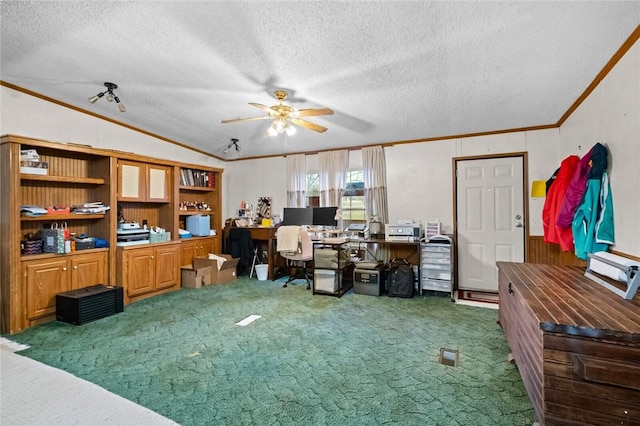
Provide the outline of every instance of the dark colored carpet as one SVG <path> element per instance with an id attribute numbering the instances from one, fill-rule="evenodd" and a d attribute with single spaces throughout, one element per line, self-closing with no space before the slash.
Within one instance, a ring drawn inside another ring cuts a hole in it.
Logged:
<path id="1" fill-rule="evenodd" d="M 406 299 L 361 295 L 350 292 L 339 298 L 311 294 L 303 283 L 283 289 L 280 283 L 243 277 L 231 284 L 194 289 L 186 289 L 127 305 L 123 313 L 80 326 L 56 322 L 38 326 L 11 337 L 15 341 L 32 346 L 21 354 L 74 374 L 159 413 L 183 425 L 388 425 L 531 425 L 535 415 L 516 367 L 507 362 L 508 349 L 504 334 L 497 323 L 497 310 L 451 304 L 448 298 L 436 296 Z M 441 347 L 460 351 L 458 367 L 445 366 L 438 362 Z M 252 314 L 263 316 L 244 328 L 234 324 Z"/>

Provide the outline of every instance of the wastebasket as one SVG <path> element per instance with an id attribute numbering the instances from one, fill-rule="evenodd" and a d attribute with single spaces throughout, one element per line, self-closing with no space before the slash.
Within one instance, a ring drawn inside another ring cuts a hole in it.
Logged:
<path id="1" fill-rule="evenodd" d="M 268 276 L 268 271 L 269 265 L 263 264 L 257 264 L 259 265 L 255 265 L 255 269 L 257 278 L 259 281 L 263 281 L 267 280 Z"/>

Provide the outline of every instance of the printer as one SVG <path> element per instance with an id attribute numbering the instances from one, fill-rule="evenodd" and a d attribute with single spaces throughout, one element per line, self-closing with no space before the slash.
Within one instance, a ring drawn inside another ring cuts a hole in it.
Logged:
<path id="1" fill-rule="evenodd" d="M 390 241 L 419 241 L 421 238 L 421 226 L 411 221 L 406 221 L 399 221 L 395 224 L 385 224 L 385 240 Z"/>
<path id="2" fill-rule="evenodd" d="M 354 240 L 363 239 L 368 239 L 370 236 L 369 229 L 366 224 L 356 223 L 352 223 L 346 228 L 344 232 L 348 235 L 349 238 Z"/>
<path id="3" fill-rule="evenodd" d="M 142 229 L 137 222 L 123 222 L 118 224 L 116 246 L 124 246 L 149 243 L 150 230 Z"/>

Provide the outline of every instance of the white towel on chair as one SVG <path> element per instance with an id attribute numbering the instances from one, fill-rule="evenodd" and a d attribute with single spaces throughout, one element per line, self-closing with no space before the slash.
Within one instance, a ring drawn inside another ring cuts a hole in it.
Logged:
<path id="1" fill-rule="evenodd" d="M 282 226 L 278 228 L 277 235 L 277 251 L 282 252 L 298 252 L 299 233 L 301 228 L 300 226 Z"/>

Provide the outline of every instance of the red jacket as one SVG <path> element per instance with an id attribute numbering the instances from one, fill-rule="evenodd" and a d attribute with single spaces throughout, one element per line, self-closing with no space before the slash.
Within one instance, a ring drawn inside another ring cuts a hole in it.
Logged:
<path id="1" fill-rule="evenodd" d="M 542 214 L 544 237 L 544 241 L 550 243 L 559 244 L 565 252 L 573 249 L 573 236 L 571 228 L 561 228 L 556 226 L 557 216 L 563 201 L 566 190 L 575 172 L 579 162 L 579 157 L 575 155 L 571 155 L 564 159 L 561 163 L 560 169 L 553 184 L 550 188 L 547 194 Z"/>

